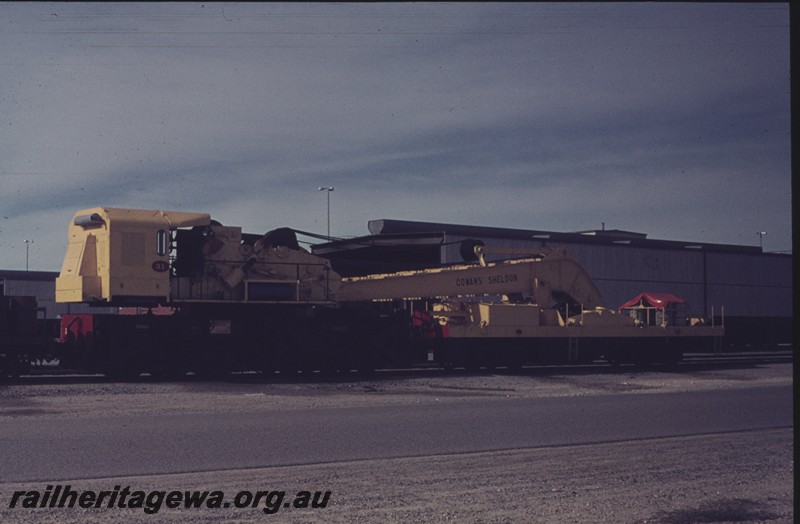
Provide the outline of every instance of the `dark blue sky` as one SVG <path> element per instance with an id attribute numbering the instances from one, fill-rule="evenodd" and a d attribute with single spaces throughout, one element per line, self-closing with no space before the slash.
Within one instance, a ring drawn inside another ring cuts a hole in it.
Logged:
<path id="1" fill-rule="evenodd" d="M 221 221 L 256 233 L 283 226 L 325 233 L 327 201 L 318 186 L 331 186 L 332 233 L 337 236 L 365 235 L 369 219 L 392 218 L 561 231 L 607 228 L 641 231 L 653 238 L 756 245 L 763 230 L 765 250 L 791 249 L 789 30 L 789 4 L 638 3 L 414 3 L 368 4 L 0 3 L 0 7 L 0 269 L 24 268 L 26 239 L 31 239 L 31 269 L 58 270 L 73 211 L 97 205 L 206 212 Z"/>

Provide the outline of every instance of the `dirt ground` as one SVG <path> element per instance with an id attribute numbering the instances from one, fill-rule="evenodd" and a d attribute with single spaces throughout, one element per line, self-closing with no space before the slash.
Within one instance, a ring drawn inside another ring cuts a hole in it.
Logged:
<path id="1" fill-rule="evenodd" d="M 77 490 L 111 490 L 116 485 L 137 490 L 223 490 L 229 497 L 241 490 L 281 490 L 292 496 L 301 490 L 331 491 L 326 508 L 278 508 L 274 514 L 264 513 L 264 503 L 255 508 L 162 508 L 154 515 L 134 508 L 48 509 L 7 508 L 14 491 L 45 489 L 41 485 L 0 483 L 0 521 L 7 522 L 411 522 L 559 523 L 563 522 L 664 523 L 721 522 L 793 522 L 793 428 L 480 453 L 360 461 L 140 477 L 59 481 Z M 754 367 L 710 368 L 679 372 L 637 371 L 534 372 L 521 375 L 430 375 L 396 376 L 349 381 L 273 382 L 236 381 L 221 383 L 91 383 L 0 386 L 0 419 L 20 417 L 77 417 L 88 415 L 124 416 L 129 413 L 167 412 L 176 405 L 201 413 L 257 408 L 302 409 L 313 406 L 348 406 L 407 403 L 454 402 L 478 396 L 490 399 L 574 395 L 633 394 L 792 384 L 792 364 L 773 364 Z"/>

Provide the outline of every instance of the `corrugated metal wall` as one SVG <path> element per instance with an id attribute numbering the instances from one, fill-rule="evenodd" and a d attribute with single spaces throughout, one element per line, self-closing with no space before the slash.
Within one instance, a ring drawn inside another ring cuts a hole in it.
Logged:
<path id="1" fill-rule="evenodd" d="M 46 318 L 57 318 L 60 314 L 73 313 L 104 312 L 111 312 L 116 308 L 103 308 L 102 310 L 94 309 L 90 310 L 88 306 L 83 304 L 61 304 L 55 302 L 55 280 L 49 280 L 15 279 L 12 277 L 7 277 L 3 279 L 3 294 L 7 296 L 35 296 L 39 307 L 44 307 L 46 312 Z"/>
<path id="2" fill-rule="evenodd" d="M 725 304 L 726 315 L 737 316 L 793 316 L 792 303 L 792 256 L 767 254 L 763 255 L 708 253 L 707 262 L 709 281 L 709 299 Z"/>
<path id="3" fill-rule="evenodd" d="M 725 316 L 752 316 L 756 317 L 777 316 L 792 317 L 792 257 L 786 255 L 708 252 L 698 249 L 664 249 L 630 246 L 623 244 L 613 246 L 594 244 L 562 243 L 540 240 L 526 241 L 482 238 L 487 246 L 528 249 L 533 251 L 542 246 L 565 247 L 578 259 L 596 283 L 609 307 L 615 308 L 641 292 L 668 292 L 688 300 L 692 313 L 710 316 L 713 310 L 717 316 L 724 305 Z M 468 237 L 446 235 L 445 244 L 442 248 L 442 261 L 447 264 L 462 262 L 458 243 Z"/>

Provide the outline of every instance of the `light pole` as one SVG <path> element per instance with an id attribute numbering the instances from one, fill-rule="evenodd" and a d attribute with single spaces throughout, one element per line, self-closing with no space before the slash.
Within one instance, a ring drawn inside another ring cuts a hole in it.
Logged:
<path id="1" fill-rule="evenodd" d="M 30 245 L 35 241 L 27 239 L 24 241 L 26 245 L 26 271 L 30 270 L 29 269 L 29 249 Z"/>
<path id="2" fill-rule="evenodd" d="M 330 192 L 334 191 L 334 187 L 319 187 L 318 190 L 327 192 L 327 237 L 329 242 L 331 240 L 330 223 Z"/>
<path id="3" fill-rule="evenodd" d="M 763 251 L 763 236 L 767 234 L 767 232 L 765 231 L 760 231 L 756 233 L 759 237 L 760 245 L 761 250 Z"/>

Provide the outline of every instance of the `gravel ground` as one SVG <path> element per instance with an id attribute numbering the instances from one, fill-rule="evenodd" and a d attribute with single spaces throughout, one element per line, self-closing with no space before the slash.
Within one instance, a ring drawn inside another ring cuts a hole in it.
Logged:
<path id="1" fill-rule="evenodd" d="M 264 380 L 258 375 L 234 377 L 226 382 L 183 381 L 162 383 L 148 381 L 146 377 L 140 382 L 118 383 L 99 382 L 67 383 L 0 385 L 0 416 L 60 416 L 71 417 L 85 415 L 107 416 L 149 413 L 169 413 L 179 405 L 182 412 L 211 413 L 221 411 L 271 409 L 301 409 L 334 406 L 349 407 L 459 401 L 479 397 L 487 399 L 530 398 L 628 393 L 679 392 L 792 384 L 792 364 L 770 364 L 755 366 L 720 366 L 674 371 L 613 370 L 607 367 L 550 370 L 546 368 L 530 370 L 523 374 L 448 374 L 437 372 L 424 372 L 412 374 L 381 374 L 370 378 L 348 377 L 325 380 L 288 381 Z"/>
<path id="2" fill-rule="evenodd" d="M 296 466 L 109 479 L 76 479 L 70 483 L 75 490 L 113 490 L 116 485 L 134 490 L 223 490 L 230 501 L 239 490 L 286 490 L 288 500 L 300 490 L 332 491 L 326 508 L 281 508 L 275 514 L 266 514 L 262 508 L 182 509 L 161 508 L 157 514 L 145 514 L 142 509 L 41 509 L 7 508 L 16 490 L 44 490 L 47 486 L 0 483 L 0 522 L 315 522 L 632 522 L 688 523 L 693 522 L 793 522 L 793 430 L 788 428 L 709 435 L 430 457 L 372 460 Z M 754 367 L 720 367 L 677 372 L 651 371 L 537 371 L 521 375 L 464 375 L 418 374 L 411 377 L 393 376 L 361 380 L 295 383 L 254 382 L 106 383 L 16 385 L 0 386 L 0 418 L 35 417 L 125 416 L 130 413 L 165 413 L 176 408 L 210 414 L 221 410 L 304 409 L 309 407 L 454 402 L 469 398 L 505 399 L 573 395 L 635 394 L 792 384 L 792 364 L 774 364 Z"/>

